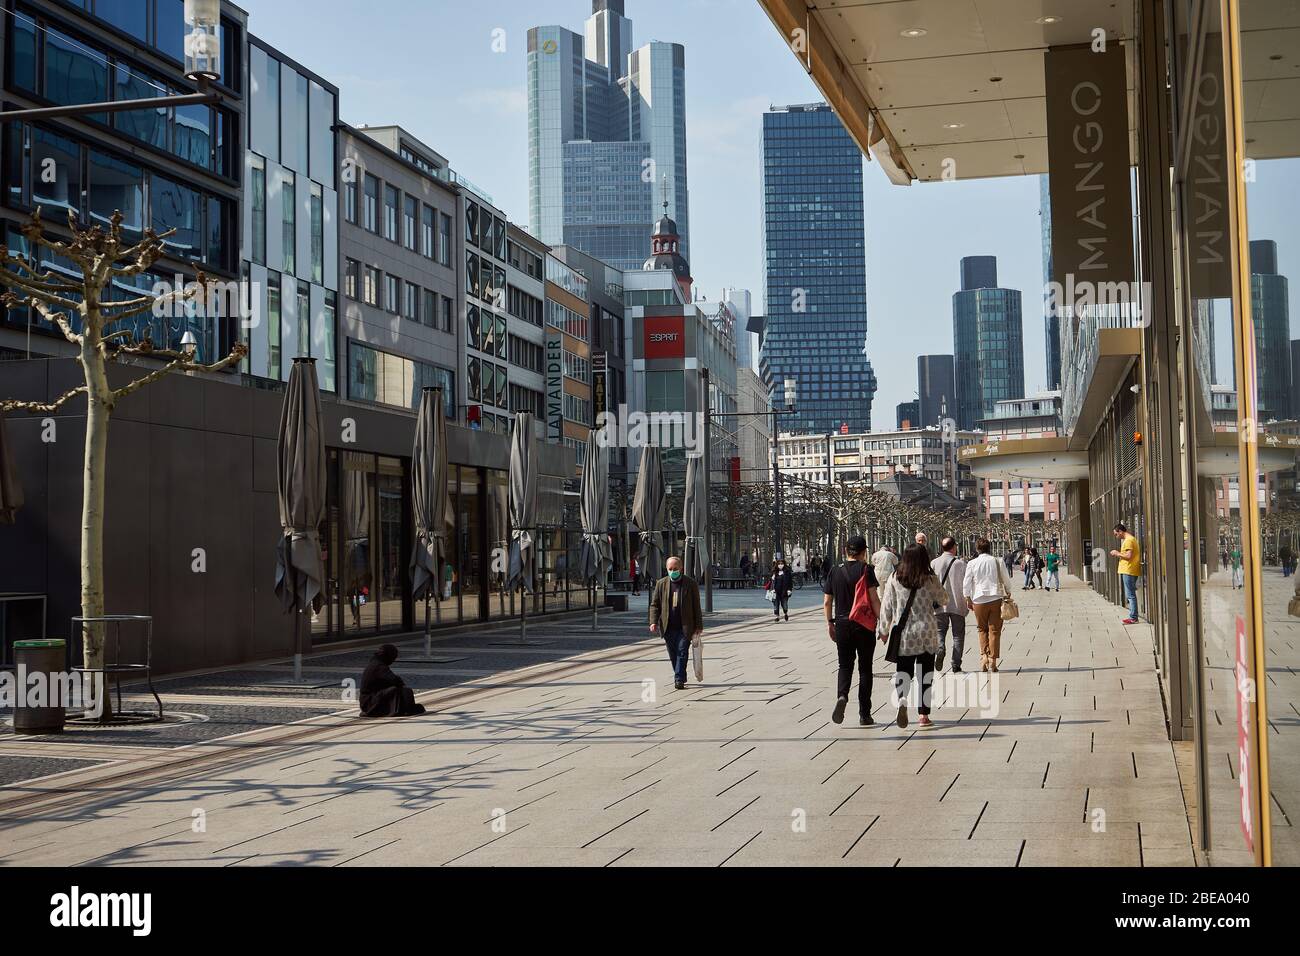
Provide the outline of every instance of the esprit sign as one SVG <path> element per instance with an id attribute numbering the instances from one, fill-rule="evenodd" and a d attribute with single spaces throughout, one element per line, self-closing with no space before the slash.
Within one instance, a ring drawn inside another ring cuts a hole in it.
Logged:
<path id="1" fill-rule="evenodd" d="M 680 316 L 660 316 L 644 318 L 643 345 L 643 357 L 647 359 L 661 359 L 686 358 L 684 317 Z"/>

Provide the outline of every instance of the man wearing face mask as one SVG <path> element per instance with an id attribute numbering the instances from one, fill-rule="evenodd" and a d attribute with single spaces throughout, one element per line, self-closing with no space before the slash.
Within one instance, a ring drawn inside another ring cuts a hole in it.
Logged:
<path id="1" fill-rule="evenodd" d="M 686 673 L 692 638 L 703 631 L 699 590 L 696 582 L 682 573 L 682 561 L 676 555 L 666 561 L 667 575 L 656 583 L 649 611 L 649 625 L 651 633 L 662 633 L 674 671 L 674 687 L 679 690 L 686 687 Z"/>

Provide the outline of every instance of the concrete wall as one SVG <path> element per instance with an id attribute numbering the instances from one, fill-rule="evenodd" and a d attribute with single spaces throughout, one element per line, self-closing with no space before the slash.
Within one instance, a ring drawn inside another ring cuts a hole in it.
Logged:
<path id="1" fill-rule="evenodd" d="M 172 375 L 124 399 L 113 414 L 109 435 L 105 549 L 107 612 L 152 614 L 154 618 L 153 659 L 158 672 L 167 673 L 242 663 L 291 653 L 288 622 L 274 594 L 275 550 L 280 531 L 276 498 L 276 445 L 282 393 L 239 386 L 234 376 L 194 377 Z M 14 526 L 0 525 L 0 592 L 42 592 L 49 596 L 47 636 L 68 638 L 71 616 L 79 614 L 80 521 L 85 404 L 74 398 L 54 420 L 54 442 L 42 441 L 42 416 L 10 414 L 7 425 L 26 499 Z M 415 415 L 343 403 L 326 396 L 323 407 L 327 445 L 409 459 Z M 80 366 L 66 359 L 0 362 L 0 396 L 47 401 L 80 383 Z M 449 457 L 453 463 L 508 470 L 509 438 L 449 427 Z M 572 450 L 538 445 L 543 474 L 572 476 L 575 465 Z M 356 420 L 357 444 L 344 447 L 339 439 L 344 417 Z M 112 379 L 117 386 L 142 373 L 139 369 L 115 369 Z M 195 548 L 205 549 L 206 573 L 192 571 Z M 143 650 L 127 648 L 124 632 L 124 658 Z"/>

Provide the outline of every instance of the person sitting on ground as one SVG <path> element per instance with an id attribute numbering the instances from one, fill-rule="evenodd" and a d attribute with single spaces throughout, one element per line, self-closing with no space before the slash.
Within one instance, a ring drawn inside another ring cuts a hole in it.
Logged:
<path id="1" fill-rule="evenodd" d="M 363 673 L 359 690 L 359 703 L 362 717 L 404 717 L 425 714 L 425 708 L 414 700 L 414 692 L 391 669 L 391 664 L 398 658 L 398 650 L 393 644 L 384 644 L 377 650 Z"/>

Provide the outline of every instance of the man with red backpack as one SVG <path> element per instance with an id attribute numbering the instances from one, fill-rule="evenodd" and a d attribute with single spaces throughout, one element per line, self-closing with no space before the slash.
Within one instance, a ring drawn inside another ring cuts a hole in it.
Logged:
<path id="1" fill-rule="evenodd" d="M 827 577 L 824 587 L 824 609 L 829 636 L 837 645 L 839 665 L 837 679 L 837 700 L 831 717 L 837 725 L 843 722 L 856 661 L 859 673 L 859 724 L 864 727 L 873 725 L 871 713 L 872 663 L 875 641 L 875 629 L 880 607 L 877 576 L 867 557 L 866 540 L 861 535 L 848 538 L 845 550 L 845 562 L 835 567 Z"/>

